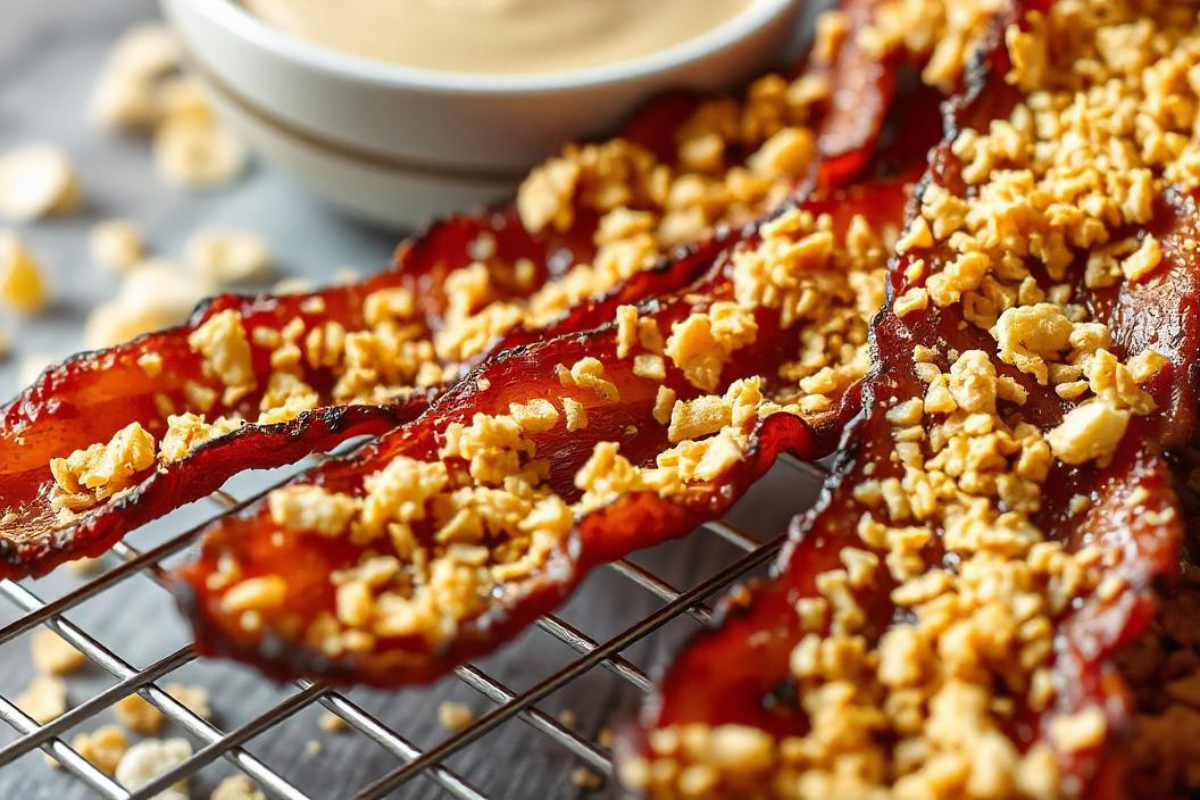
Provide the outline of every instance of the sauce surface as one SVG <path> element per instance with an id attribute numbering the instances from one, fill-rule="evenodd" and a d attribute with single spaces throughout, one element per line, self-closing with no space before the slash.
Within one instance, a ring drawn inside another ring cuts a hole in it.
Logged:
<path id="1" fill-rule="evenodd" d="M 696 37 L 720 25 L 750 6 L 756 0 L 241 0 L 244 7 L 271 26 L 310 42 L 362 57 L 414 67 L 459 72 L 508 73 L 558 72 L 614 63 L 654 53 Z"/>

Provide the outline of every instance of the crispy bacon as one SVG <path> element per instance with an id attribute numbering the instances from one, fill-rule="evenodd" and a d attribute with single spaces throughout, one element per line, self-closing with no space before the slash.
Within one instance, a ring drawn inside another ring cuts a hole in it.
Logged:
<path id="1" fill-rule="evenodd" d="M 1086 305 L 1095 320 L 1109 324 L 1117 353 L 1133 355 L 1152 345 L 1172 362 L 1146 385 L 1158 408 L 1152 415 L 1133 419 L 1115 457 L 1106 467 L 1055 464 L 1044 486 L 1042 509 L 1034 520 L 1047 539 L 1065 543 L 1070 551 L 1090 543 L 1102 550 L 1102 575 L 1122 578 L 1125 588 L 1112 598 L 1088 597 L 1057 619 L 1053 663 L 1057 699 L 1045 711 L 1020 710 L 1010 734 L 1021 751 L 1047 739 L 1046 723 L 1053 717 L 1097 705 L 1107 716 L 1108 734 L 1100 746 L 1060 756 L 1063 793 L 1110 797 L 1119 792 L 1123 734 L 1128 731 L 1130 702 L 1112 657 L 1144 630 L 1155 613 L 1154 582 L 1175 573 L 1182 534 L 1180 507 L 1172 487 L 1171 450 L 1182 447 L 1194 436 L 1200 368 L 1200 262 L 1193 247 L 1198 236 L 1195 199 L 1171 193 L 1156 202 L 1154 220 L 1143 229 L 1163 242 L 1164 263 L 1148 281 L 1093 290 L 1084 286 L 1082 258 L 1069 270 L 1075 301 Z M 978 348 L 994 354 L 996 345 L 987 332 L 965 323 L 958 307 L 932 308 L 900 319 L 889 308 L 873 323 L 873 370 L 862 386 L 863 412 L 847 429 L 839 458 L 816 508 L 795 520 L 771 579 L 736 588 L 723 601 L 717 628 L 697 635 L 665 673 L 657 696 L 644 708 L 640 730 L 630 731 L 622 744 L 625 755 L 645 754 L 647 737 L 654 731 L 687 724 L 752 726 L 778 738 L 804 735 L 810 727 L 795 691 L 788 660 L 805 632 L 795 602 L 817 595 L 816 576 L 840 566 L 843 548 L 862 545 L 856 527 L 868 508 L 855 499 L 854 488 L 867 480 L 903 474 L 894 457 L 893 428 L 884 417 L 891 399 L 924 398 L 926 386 L 915 375 L 913 354 L 919 344 L 954 353 Z M 993 46 L 965 97 L 949 108 L 958 128 L 986 129 L 986 121 L 1011 108 L 1012 92 L 998 79 L 1008 70 L 1004 48 Z M 1027 376 L 997 363 L 1001 373 L 1019 381 L 1028 392 L 1022 418 L 1044 429 L 1057 424 L 1071 405 Z M 873 643 L 903 612 L 888 598 L 897 583 L 881 568 L 874 584 L 856 598 L 868 614 L 866 635 Z M 946 143 L 936 153 L 926 180 L 960 191 L 959 165 Z M 891 296 L 896 297 L 912 285 L 905 276 L 913 257 L 904 257 L 890 270 Z M 941 564 L 945 553 L 936 538 L 923 553 L 929 566 Z M 1071 497 L 1091 498 L 1088 511 L 1072 514 Z M 768 786 L 773 776 L 757 775 Z"/>
<path id="2" fill-rule="evenodd" d="M 247 660 L 278 678 L 308 675 L 389 687 L 436 679 L 452 666 L 497 647 L 540 615 L 559 605 L 592 567 L 648 545 L 685 534 L 701 522 L 720 516 L 785 449 L 811 458 L 828 452 L 838 437 L 842 412 L 837 408 L 807 421 L 783 412 L 759 421 L 740 460 L 716 481 L 689 485 L 684 494 L 666 499 L 649 492 L 630 493 L 579 518 L 570 536 L 533 575 L 507 583 L 482 614 L 462 622 L 449 640 L 433 644 L 418 636 L 381 639 L 369 651 L 332 656 L 304 641 L 302 635 L 318 617 L 337 611 L 331 574 L 358 562 L 366 548 L 312 533 L 282 532 L 264 503 L 217 522 L 205 534 L 201 557 L 178 574 L 177 593 L 195 625 L 199 651 Z M 670 362 L 665 382 L 635 376 L 630 359 L 615 358 L 617 328 L 609 324 L 595 330 L 561 336 L 503 352 L 478 367 L 418 420 L 388 434 L 358 456 L 330 462 L 294 482 L 345 494 L 362 494 L 363 480 L 399 456 L 436 462 L 443 432 L 453 422 L 469 423 L 475 414 L 508 414 L 510 404 L 541 398 L 574 397 L 587 405 L 588 427 L 568 434 L 560 424 L 549 432 L 533 436 L 539 456 L 550 459 L 548 485 L 568 503 L 580 498 L 572 479 L 599 442 L 619 442 L 621 454 L 638 466 L 653 466 L 656 456 L 669 447 L 665 427 L 653 417 L 657 389 L 666 384 L 686 400 L 701 395 Z M 718 394 L 740 377 L 760 376 L 767 388 L 779 387 L 779 366 L 795 357 L 798 331 L 780 328 L 779 310 L 757 309 L 758 343 L 741 350 L 722 373 Z M 829 212 L 839 233 L 857 212 L 877 226 L 902 218 L 910 182 L 897 178 L 807 204 L 810 211 Z M 706 276 L 680 293 L 644 301 L 641 315 L 655 320 L 661 330 L 718 300 L 733 297 L 728 252 L 718 257 Z M 241 614 L 226 608 L 220 572 L 226 563 L 236 563 L 241 577 L 282 575 L 289 587 L 285 604 L 263 613 L 262 625 L 246 629 Z M 561 386 L 556 367 L 590 356 L 599 359 L 621 395 L 616 403 L 598 402 L 593 393 Z"/>
<path id="3" fill-rule="evenodd" d="M 137 422 L 158 439 L 165 430 L 168 413 L 205 412 L 209 419 L 233 414 L 254 421 L 270 369 L 269 348 L 253 346 L 253 367 L 259 390 L 228 404 L 199 407 L 186 389 L 203 378 L 203 360 L 187 346 L 189 335 L 218 312 L 236 310 L 249 330 L 258 327 L 280 330 L 297 315 L 310 327 L 333 321 L 352 331 L 364 327 L 362 304 L 377 289 L 406 287 L 415 291 L 418 317 L 427 334 L 439 330 L 446 307 L 444 280 L 451 273 L 483 259 L 503 299 L 524 297 L 575 264 L 589 262 L 595 252 L 596 215 L 582 213 L 564 234 L 551 228 L 533 235 L 526 231 L 512 205 L 441 221 L 398 249 L 393 270 L 359 284 L 298 296 L 217 297 L 200 307 L 188 324 L 106 350 L 82 354 L 50 369 L 3 410 L 0 455 L 0 577 L 40 575 L 67 560 L 102 553 L 125 532 L 211 491 L 242 469 L 278 467 L 361 434 L 378 434 L 416 417 L 443 386 L 401 392 L 394 402 L 381 405 L 336 405 L 330 393 L 335 379 L 328 368 L 306 368 L 304 378 L 320 395 L 320 407 L 285 423 L 248 425 L 202 444 L 183 459 L 145 472 L 132 487 L 77 514 L 59 515 L 51 502 L 55 486 L 49 467 L 50 460 L 107 440 L 127 425 Z M 869 158 L 893 88 L 893 66 L 871 60 L 850 41 L 827 72 L 833 86 L 852 85 L 854 93 L 836 92 L 821 133 L 822 168 L 815 185 L 831 189 L 859 172 Z M 678 289 L 696 278 L 735 234 L 721 229 L 714 240 L 700 243 L 616 289 L 608 299 L 586 303 L 544 329 L 515 331 L 486 352 L 596 325 L 610 318 L 615 305 Z M 673 160 L 675 133 L 700 101 L 692 95 L 673 95 L 653 103 L 626 128 L 623 137 L 668 161 Z M 848 0 L 846 10 L 858 23 L 865 20 L 876 0 Z M 527 259 L 537 271 L 533 282 L 517 282 L 512 265 Z M 161 355 L 163 369 L 151 372 L 137 363 L 147 352 Z M 481 237 L 496 242 L 487 258 L 479 258 Z"/>
<path id="4" fill-rule="evenodd" d="M 496 256 L 545 263 L 591 257 L 590 234 L 576 243 L 554 233 L 530 237 L 511 210 L 473 214 L 433 225 L 420 239 L 399 248 L 396 268 L 360 283 L 303 295 L 217 296 L 201 306 L 187 324 L 97 352 L 80 354 L 48 370 L 4 409 L 0 431 L 0 502 L 7 512 L 0 524 L 0 576 L 41 575 L 64 561 L 102 553 L 127 531 L 218 488 L 227 478 L 245 469 L 281 466 L 360 434 L 379 434 L 422 413 L 433 390 L 408 390 L 386 405 L 333 406 L 334 377 L 328 368 L 303 364 L 305 381 L 319 393 L 323 406 L 280 424 L 251 424 L 199 446 L 184 459 L 147 472 L 133 488 L 79 514 L 60 518 L 52 504 L 55 483 L 49 469 L 50 460 L 110 439 L 115 432 L 136 421 L 157 438 L 165 432 L 167 414 L 201 410 L 188 395 L 189 385 L 213 385 L 204 375 L 202 355 L 189 348 L 187 337 L 220 312 L 237 311 L 247 332 L 258 326 L 280 332 L 292 319 L 301 318 L 309 330 L 333 321 L 351 330 L 364 328 L 363 303 L 372 292 L 400 287 L 413 289 L 429 330 L 436 329 L 445 298 L 433 289 L 449 270 L 468 263 L 472 240 L 485 231 L 497 238 Z M 219 398 L 205 410 L 209 419 L 232 414 L 255 420 L 271 368 L 269 347 L 251 346 L 257 390 L 228 405 Z M 161 357 L 161 365 L 150 370 L 138 363 L 147 353 Z"/>

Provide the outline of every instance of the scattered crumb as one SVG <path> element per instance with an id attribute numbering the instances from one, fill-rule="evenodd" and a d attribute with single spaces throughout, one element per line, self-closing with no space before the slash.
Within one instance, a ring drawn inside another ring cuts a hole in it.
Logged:
<path id="1" fill-rule="evenodd" d="M 123 272 L 131 268 L 142 259 L 145 251 L 145 245 L 142 233 L 129 219 L 113 219 L 98 224 L 93 227 L 89 237 L 89 251 L 91 259 L 99 265 L 117 272 Z"/>
<path id="2" fill-rule="evenodd" d="M 164 719 L 162 712 L 152 705 L 138 694 L 134 693 L 127 696 L 116 702 L 112 708 L 115 715 L 120 722 L 132 731 L 146 735 L 153 735 L 161 729 Z"/>
<path id="3" fill-rule="evenodd" d="M 78 669 L 86 663 L 86 656 L 53 631 L 44 629 L 35 632 L 30 639 L 32 660 L 38 671 L 47 674 L 60 675 L 69 673 Z"/>
<path id="4" fill-rule="evenodd" d="M 229 130 L 214 121 L 197 119 L 191 116 L 182 116 L 168 120 L 157 129 L 154 140 L 154 159 L 159 176 L 168 183 L 185 188 L 206 188 L 229 183 L 240 175 L 244 168 L 246 157 L 244 148 Z"/>
<path id="5" fill-rule="evenodd" d="M 114 774 L 128 747 L 128 741 L 123 731 L 116 725 L 105 725 L 89 733 L 85 732 L 77 734 L 71 739 L 71 746 L 85 759 L 109 775 Z"/>
<path id="6" fill-rule="evenodd" d="M 265 239 L 254 233 L 236 230 L 218 230 L 214 229 L 194 234 L 185 245 L 184 260 L 189 269 L 215 284 L 219 285 L 260 280 L 270 272 L 272 264 L 271 254 Z"/>
<path id="7" fill-rule="evenodd" d="M 16 221 L 30 221 L 54 214 L 68 213 L 79 206 L 81 193 L 79 180 L 69 156 L 60 148 L 51 144 L 38 143 L 18 147 L 0 157 L 0 215 Z"/>
<path id="8" fill-rule="evenodd" d="M 248 776 L 241 775 L 226 777 L 215 789 L 210 796 L 210 800 L 265 800 L 265 796 Z"/>
<path id="9" fill-rule="evenodd" d="M 603 726 L 597 734 L 597 744 L 602 747 L 607 749 L 611 749 L 615 742 L 615 732 L 610 726 Z"/>
<path id="10" fill-rule="evenodd" d="M 150 259 L 139 263 L 128 271 L 116 298 L 97 306 L 88 317 L 83 336 L 85 348 L 95 349 L 126 342 L 144 333 L 182 323 L 198 303 L 215 289 L 211 283 L 163 259 Z"/>
<path id="11" fill-rule="evenodd" d="M 572 781 L 577 787 L 586 791 L 592 791 L 597 790 L 603 787 L 604 781 L 603 777 L 585 767 L 578 767 L 572 773 Z"/>
<path id="12" fill-rule="evenodd" d="M 99 571 L 102 567 L 102 558 L 83 557 L 67 563 L 68 568 L 80 574 L 85 575 L 93 574 Z"/>
<path id="13" fill-rule="evenodd" d="M 40 724 L 44 724 L 62 715 L 66 710 L 66 684 L 60 677 L 41 675 L 34 678 L 28 687 L 15 700 L 16 706 Z"/>
<path id="14" fill-rule="evenodd" d="M 306 744 L 306 753 L 311 756 L 315 756 L 321 753 L 323 749 L 323 745 L 320 741 L 313 739 L 315 740 L 309 740 Z"/>
<path id="15" fill-rule="evenodd" d="M 210 187 L 230 182 L 242 172 L 246 159 L 245 151 L 239 140 L 216 120 L 198 79 L 181 72 L 182 50 L 173 33 L 163 25 L 139 25 L 129 31 L 115 47 L 95 86 L 91 102 L 91 114 L 96 124 L 106 130 L 152 133 L 156 167 L 161 177 L 170 184 L 186 187 Z"/>
<path id="16" fill-rule="evenodd" d="M 344 719 L 337 715 L 327 711 L 321 715 L 318 721 L 319 728 L 328 732 L 335 733 L 348 729 L 349 725 Z"/>
<path id="17" fill-rule="evenodd" d="M 207 121 L 213 119 L 213 113 L 200 81 L 189 74 L 169 75 L 160 81 L 157 93 L 160 114 L 163 119 L 175 119 L 186 118 L 198 121 Z"/>
<path id="18" fill-rule="evenodd" d="M 132 79 L 118 73 L 106 73 L 101 75 L 93 90 L 90 105 L 90 114 L 96 127 L 106 130 L 135 131 L 149 130 L 158 122 L 159 108 L 151 82 Z"/>
<path id="19" fill-rule="evenodd" d="M 122 36 L 110 53 L 93 91 L 90 104 L 90 112 L 93 122 L 102 129 L 114 131 L 149 131 L 160 122 L 169 99 L 159 92 L 159 82 L 179 69 L 182 53 L 181 47 L 173 32 L 165 25 L 148 23 L 134 26 Z"/>
<path id="20" fill-rule="evenodd" d="M 22 313 L 32 314 L 40 311 L 46 306 L 47 296 L 42 275 L 41 265 L 16 234 L 10 231 L 0 231 L 0 298 L 5 304 Z M 4 181 L 0 175 L 0 185 Z"/>
<path id="21" fill-rule="evenodd" d="M 565 728 L 574 728 L 577 723 L 578 719 L 576 712 L 570 709 L 565 709 L 558 714 L 559 721 Z"/>
<path id="22" fill-rule="evenodd" d="M 438 711 L 439 719 L 442 726 L 451 731 L 460 731 L 469 726 L 474 719 L 474 713 L 469 706 L 464 703 L 445 701 L 440 704 Z"/>
<path id="23" fill-rule="evenodd" d="M 174 32 L 165 24 L 148 22 L 134 25 L 122 35 L 109 54 L 107 68 L 127 75 L 146 78 L 163 76 L 178 69 L 182 56 L 182 48 Z"/>
<path id="24" fill-rule="evenodd" d="M 211 720 L 212 712 L 209 702 L 209 691 L 203 687 L 182 685 L 177 683 L 164 685 L 164 691 L 198 716 L 206 720 Z"/>
<path id="25" fill-rule="evenodd" d="M 115 771 L 116 780 L 129 789 L 136 789 L 148 783 L 158 776 L 189 758 L 192 754 L 193 748 L 187 740 L 179 738 L 165 740 L 149 739 L 139 742 L 128 749 L 120 760 Z M 154 800 L 187 800 L 187 780 L 181 780 L 169 789 L 156 796 Z"/>

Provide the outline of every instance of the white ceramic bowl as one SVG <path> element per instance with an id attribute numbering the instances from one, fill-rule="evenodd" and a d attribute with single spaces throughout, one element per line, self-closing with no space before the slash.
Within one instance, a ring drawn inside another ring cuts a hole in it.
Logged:
<path id="1" fill-rule="evenodd" d="M 307 184 L 339 206 L 376 222 L 409 227 L 435 216 L 493 201 L 512 191 L 528 169 L 569 141 L 592 138 L 614 131 L 622 119 L 654 94 L 674 88 L 709 90 L 731 87 L 770 67 L 792 36 L 798 0 L 755 0 L 746 10 L 706 34 L 651 55 L 610 65 L 553 74 L 477 74 L 419 69 L 355 57 L 303 41 L 264 24 L 233 0 L 161 0 L 164 12 L 181 36 L 192 63 L 209 86 L 219 111 L 266 160 Z"/>

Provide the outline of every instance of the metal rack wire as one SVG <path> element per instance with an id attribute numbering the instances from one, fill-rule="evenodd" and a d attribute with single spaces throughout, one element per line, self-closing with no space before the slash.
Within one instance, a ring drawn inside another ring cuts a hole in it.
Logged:
<path id="1" fill-rule="evenodd" d="M 490 710 L 434 747 L 425 751 L 336 688 L 320 682 L 297 681 L 295 693 L 237 727 L 224 730 L 197 714 L 157 685 L 162 678 L 199 657 L 190 645 L 181 647 L 144 668 L 136 668 L 82 627 L 63 615 L 135 575 L 144 573 L 162 585 L 163 573 L 160 562 L 191 545 L 204 525 L 195 526 L 143 552 L 123 541 L 113 549 L 119 565 L 48 603 L 20 582 L 0 581 L 0 593 L 15 605 L 22 616 L 0 628 L 0 646 L 41 625 L 52 629 L 117 682 L 42 726 L 0 695 L 0 717 L 20 735 L 0 749 L 0 768 L 39 748 L 100 796 L 117 800 L 146 800 L 222 758 L 255 781 L 269 796 L 294 800 L 309 800 L 309 794 L 245 748 L 245 743 L 316 703 L 395 757 L 398 766 L 354 794 L 360 800 L 385 797 L 416 776 L 434 782 L 450 797 L 477 800 L 489 797 L 445 764 L 446 760 L 515 717 L 602 775 L 613 775 L 612 753 L 538 708 L 540 703 L 598 665 L 643 694 L 653 689 L 650 677 L 621 653 L 674 619 L 686 616 L 705 624 L 712 615 L 704 600 L 770 560 L 781 544 L 782 536 L 763 542 L 726 519 L 705 524 L 693 535 L 717 537 L 734 546 L 739 556 L 717 573 L 688 588 L 678 589 L 652 572 L 626 559 L 609 565 L 612 571 L 660 600 L 656 610 L 601 642 L 556 615 L 546 615 L 536 626 L 577 653 L 575 659 L 520 693 L 471 663 L 454 670 L 458 680 L 493 703 Z M 63 737 L 67 731 L 135 691 L 201 744 L 187 760 L 135 791 L 129 791 L 74 750 Z M 239 499 L 221 490 L 208 498 L 224 512 L 237 510 L 258 498 Z M 812 481 L 821 479 L 821 468 L 786 457 L 783 462 Z"/>

